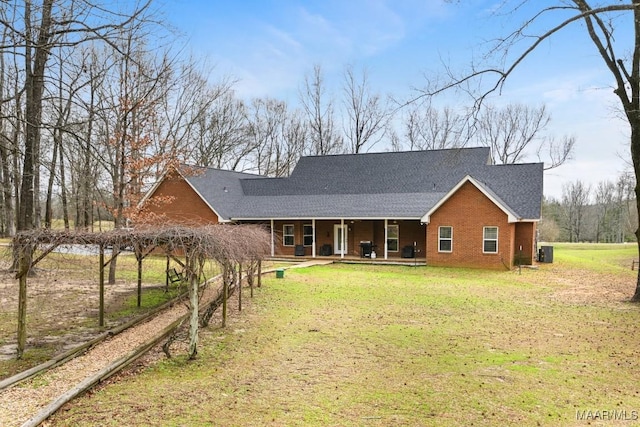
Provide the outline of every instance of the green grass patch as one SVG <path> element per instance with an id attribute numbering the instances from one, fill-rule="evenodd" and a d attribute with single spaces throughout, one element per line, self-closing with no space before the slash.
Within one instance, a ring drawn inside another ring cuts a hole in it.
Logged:
<path id="1" fill-rule="evenodd" d="M 114 226 L 114 221 L 101 220 L 103 221 L 94 221 L 93 226 L 93 231 L 97 232 L 113 230 Z M 64 230 L 65 227 L 64 220 L 60 219 L 53 219 L 50 227 L 54 230 Z M 75 226 L 75 222 L 71 219 L 69 222 L 69 227 L 73 229 Z"/>
<path id="2" fill-rule="evenodd" d="M 632 260 L 638 260 L 638 246 L 636 243 L 614 244 L 567 243 L 554 243 L 554 261 L 570 267 L 583 268 L 598 272 L 614 272 L 627 270 L 631 269 Z"/>
<path id="3" fill-rule="evenodd" d="M 140 307 L 138 307 L 138 298 L 137 293 L 126 296 L 128 297 L 120 304 L 120 307 L 112 311 L 106 313 L 107 319 L 115 320 L 137 316 L 141 315 L 153 308 L 165 303 L 179 294 L 179 288 L 173 286 L 168 293 L 164 288 L 157 288 L 145 289 L 141 296 Z"/>
<path id="4" fill-rule="evenodd" d="M 431 426 L 452 425 L 574 425 L 577 411 L 611 409 L 632 411 L 640 408 L 636 377 L 639 363 L 636 355 L 640 309 L 621 300 L 578 302 L 566 294 L 575 285 L 557 279 L 560 270 L 570 279 L 578 272 L 594 272 L 593 294 L 606 290 L 607 278 L 626 281 L 631 292 L 635 282 L 626 270 L 615 267 L 617 260 L 633 254 L 633 249 L 580 249 L 557 245 L 554 264 L 519 273 L 445 268 L 359 265 L 334 265 L 287 271 L 284 279 L 268 277 L 242 314 L 231 318 L 224 330 L 215 325 L 202 331 L 198 360 L 190 362 L 181 357 L 161 361 L 135 377 L 129 377 L 78 400 L 65 413 L 55 416 L 52 425 L 196 425 L 316 426 L 409 425 Z M 602 251 L 602 256 L 592 261 L 590 251 Z M 600 259 L 609 260 L 603 270 Z M 578 285 L 586 286 L 582 276 Z"/>

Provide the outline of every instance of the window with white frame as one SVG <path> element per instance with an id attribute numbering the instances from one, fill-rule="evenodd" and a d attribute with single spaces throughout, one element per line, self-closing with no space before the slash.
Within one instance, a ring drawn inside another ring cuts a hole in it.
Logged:
<path id="1" fill-rule="evenodd" d="M 387 230 L 387 250 L 390 252 L 398 252 L 399 248 L 399 225 L 388 225 Z"/>
<path id="2" fill-rule="evenodd" d="M 307 224 L 303 225 L 303 245 L 306 246 L 312 246 L 313 244 L 313 226 L 310 224 Z"/>
<path id="3" fill-rule="evenodd" d="M 294 229 L 294 225 L 292 224 L 286 224 L 284 225 L 283 226 L 283 245 L 286 246 L 294 246 L 295 244 Z"/>
<path id="4" fill-rule="evenodd" d="M 498 253 L 498 227 L 491 226 L 489 227 L 484 227 L 483 236 L 483 253 Z"/>
<path id="5" fill-rule="evenodd" d="M 453 228 L 450 226 L 440 226 L 439 229 L 438 252 L 452 252 L 452 238 Z"/>

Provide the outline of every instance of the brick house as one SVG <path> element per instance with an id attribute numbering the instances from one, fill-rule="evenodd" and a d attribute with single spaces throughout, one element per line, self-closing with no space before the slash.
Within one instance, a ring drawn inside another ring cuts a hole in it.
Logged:
<path id="1" fill-rule="evenodd" d="M 260 223 L 269 228 L 272 235 L 271 256 L 340 257 L 375 257 L 383 259 L 420 258 L 429 265 L 492 268 L 510 268 L 518 263 L 532 264 L 536 251 L 536 226 L 540 217 L 543 185 L 543 165 L 539 163 L 504 165 L 492 165 L 488 147 L 457 149 L 301 157 L 289 178 L 271 178 L 219 169 L 186 167 L 169 171 L 147 194 L 139 207 L 162 222 L 196 223 Z"/>

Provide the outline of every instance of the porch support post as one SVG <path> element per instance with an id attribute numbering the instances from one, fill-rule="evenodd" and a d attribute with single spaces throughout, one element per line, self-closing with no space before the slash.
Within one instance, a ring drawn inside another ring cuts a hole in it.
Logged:
<path id="1" fill-rule="evenodd" d="M 315 219 L 312 219 L 312 258 L 315 258 L 316 256 L 316 223 Z"/>
<path id="2" fill-rule="evenodd" d="M 341 247 L 342 247 L 341 254 L 341 258 L 344 258 L 345 253 L 346 249 L 346 244 L 344 223 L 344 219 L 342 217 L 341 219 L 341 238 L 342 242 Z"/>
<path id="3" fill-rule="evenodd" d="M 385 260 L 388 259 L 388 219 L 385 218 L 384 223 L 384 258 Z"/>
<path id="4" fill-rule="evenodd" d="M 275 248 L 274 229 L 274 220 L 272 219 L 270 220 L 271 238 L 271 257 L 274 257 L 275 255 Z"/>

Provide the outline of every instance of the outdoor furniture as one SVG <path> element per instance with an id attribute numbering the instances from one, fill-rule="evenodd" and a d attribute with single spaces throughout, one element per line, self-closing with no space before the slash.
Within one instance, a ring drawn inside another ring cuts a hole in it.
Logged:
<path id="1" fill-rule="evenodd" d="M 361 258 L 365 258 L 366 257 L 370 258 L 373 247 L 373 245 L 371 241 L 360 241 L 360 254 Z"/>
<path id="2" fill-rule="evenodd" d="M 404 246 L 402 250 L 402 258 L 414 258 L 415 256 L 415 249 L 413 245 L 406 245 L 408 246 Z"/>
<path id="3" fill-rule="evenodd" d="M 171 283 L 182 282 L 183 280 L 183 276 L 182 272 L 178 272 L 175 268 L 171 268 L 167 270 L 167 275 Z"/>

